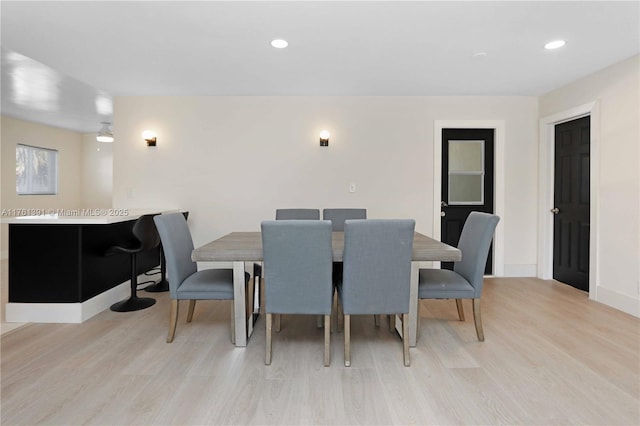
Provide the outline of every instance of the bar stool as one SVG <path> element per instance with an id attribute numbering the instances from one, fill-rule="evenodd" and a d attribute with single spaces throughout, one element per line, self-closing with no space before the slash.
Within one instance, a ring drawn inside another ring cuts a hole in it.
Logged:
<path id="1" fill-rule="evenodd" d="M 131 270 L 131 276 L 130 280 L 131 286 L 131 294 L 129 298 L 120 302 L 113 304 L 110 309 L 116 312 L 125 312 L 141 310 L 149 307 L 155 304 L 156 300 L 152 298 L 141 298 L 137 296 L 137 254 L 141 252 L 155 248 L 159 245 L 160 239 L 153 220 L 153 215 L 143 215 L 135 222 L 132 232 L 138 242 L 125 246 L 111 246 L 105 253 L 105 255 L 126 254 L 130 254 Z"/>

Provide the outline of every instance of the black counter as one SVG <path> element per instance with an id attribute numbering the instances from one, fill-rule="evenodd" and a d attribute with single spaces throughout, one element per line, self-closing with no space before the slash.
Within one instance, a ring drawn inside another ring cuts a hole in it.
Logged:
<path id="1" fill-rule="evenodd" d="M 98 224 L 9 224 L 9 302 L 28 303 L 66 303 L 83 302 L 130 279 L 130 256 L 126 254 L 103 255 L 108 247 L 136 240 L 131 231 L 136 220 L 129 220 L 115 223 Z M 159 265 L 160 259 L 159 247 L 138 254 L 137 266 L 139 275 Z"/>

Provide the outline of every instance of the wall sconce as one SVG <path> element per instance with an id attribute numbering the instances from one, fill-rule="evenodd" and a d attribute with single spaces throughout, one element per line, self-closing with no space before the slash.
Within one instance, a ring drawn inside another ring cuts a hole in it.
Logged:
<path id="1" fill-rule="evenodd" d="M 155 132 L 149 130 L 145 130 L 142 134 L 143 139 L 146 141 L 148 147 L 155 147 L 156 145 L 157 138 Z"/>
<path id="2" fill-rule="evenodd" d="M 324 130 L 320 132 L 320 146 L 326 147 L 329 143 L 330 134 L 329 131 L 325 130 Z"/>
<path id="3" fill-rule="evenodd" d="M 111 143 L 114 141 L 114 138 L 110 128 L 110 123 L 108 122 L 101 122 L 102 126 L 98 133 L 97 134 L 96 139 L 98 142 Z"/>

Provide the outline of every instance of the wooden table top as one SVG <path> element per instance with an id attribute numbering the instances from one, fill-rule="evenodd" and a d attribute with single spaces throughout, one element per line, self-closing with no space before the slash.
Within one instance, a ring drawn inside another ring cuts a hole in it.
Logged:
<path id="1" fill-rule="evenodd" d="M 232 232 L 216 240 L 210 242 L 194 250 L 192 254 L 192 261 L 254 261 L 258 262 L 263 260 L 261 232 Z M 462 256 L 460 250 L 415 231 L 412 261 L 460 261 Z M 332 232 L 333 261 L 342 261 L 344 245 L 344 232 Z"/>

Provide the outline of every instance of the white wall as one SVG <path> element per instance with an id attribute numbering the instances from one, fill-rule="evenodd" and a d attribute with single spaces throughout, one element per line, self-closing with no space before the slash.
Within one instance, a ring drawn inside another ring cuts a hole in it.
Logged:
<path id="1" fill-rule="evenodd" d="M 181 208 L 191 211 L 190 224 L 195 244 L 199 245 L 232 231 L 258 230 L 261 220 L 273 218 L 277 207 L 366 207 L 370 218 L 415 217 L 417 231 L 431 235 L 433 219 L 433 120 L 506 120 L 506 171 L 505 216 L 499 225 L 505 227 L 505 264 L 515 266 L 510 270 L 535 270 L 537 251 L 537 138 L 538 100 L 534 97 L 116 97 L 114 111 L 114 174 L 113 207 L 142 207 Z M 146 128 L 158 133 L 158 147 L 148 148 L 140 136 Z M 320 148 L 318 134 L 323 128 L 332 132 L 329 147 Z M 349 183 L 356 183 L 356 193 L 348 193 Z"/>
<path id="2" fill-rule="evenodd" d="M 598 101 L 600 114 L 598 143 L 600 155 L 591 161 L 598 161 L 599 174 L 596 178 L 598 183 L 597 223 L 591 223 L 597 228 L 598 242 L 598 261 L 595 299 L 640 317 L 640 121 L 640 56 L 635 56 L 540 97 L 540 117 L 550 116 L 593 101 Z"/>
<path id="3" fill-rule="evenodd" d="M 101 143 L 96 141 L 96 134 L 82 134 L 81 153 L 82 157 L 81 164 L 81 198 L 83 207 L 88 208 L 110 208 L 112 203 L 113 171 L 113 164 L 112 143 Z"/>

